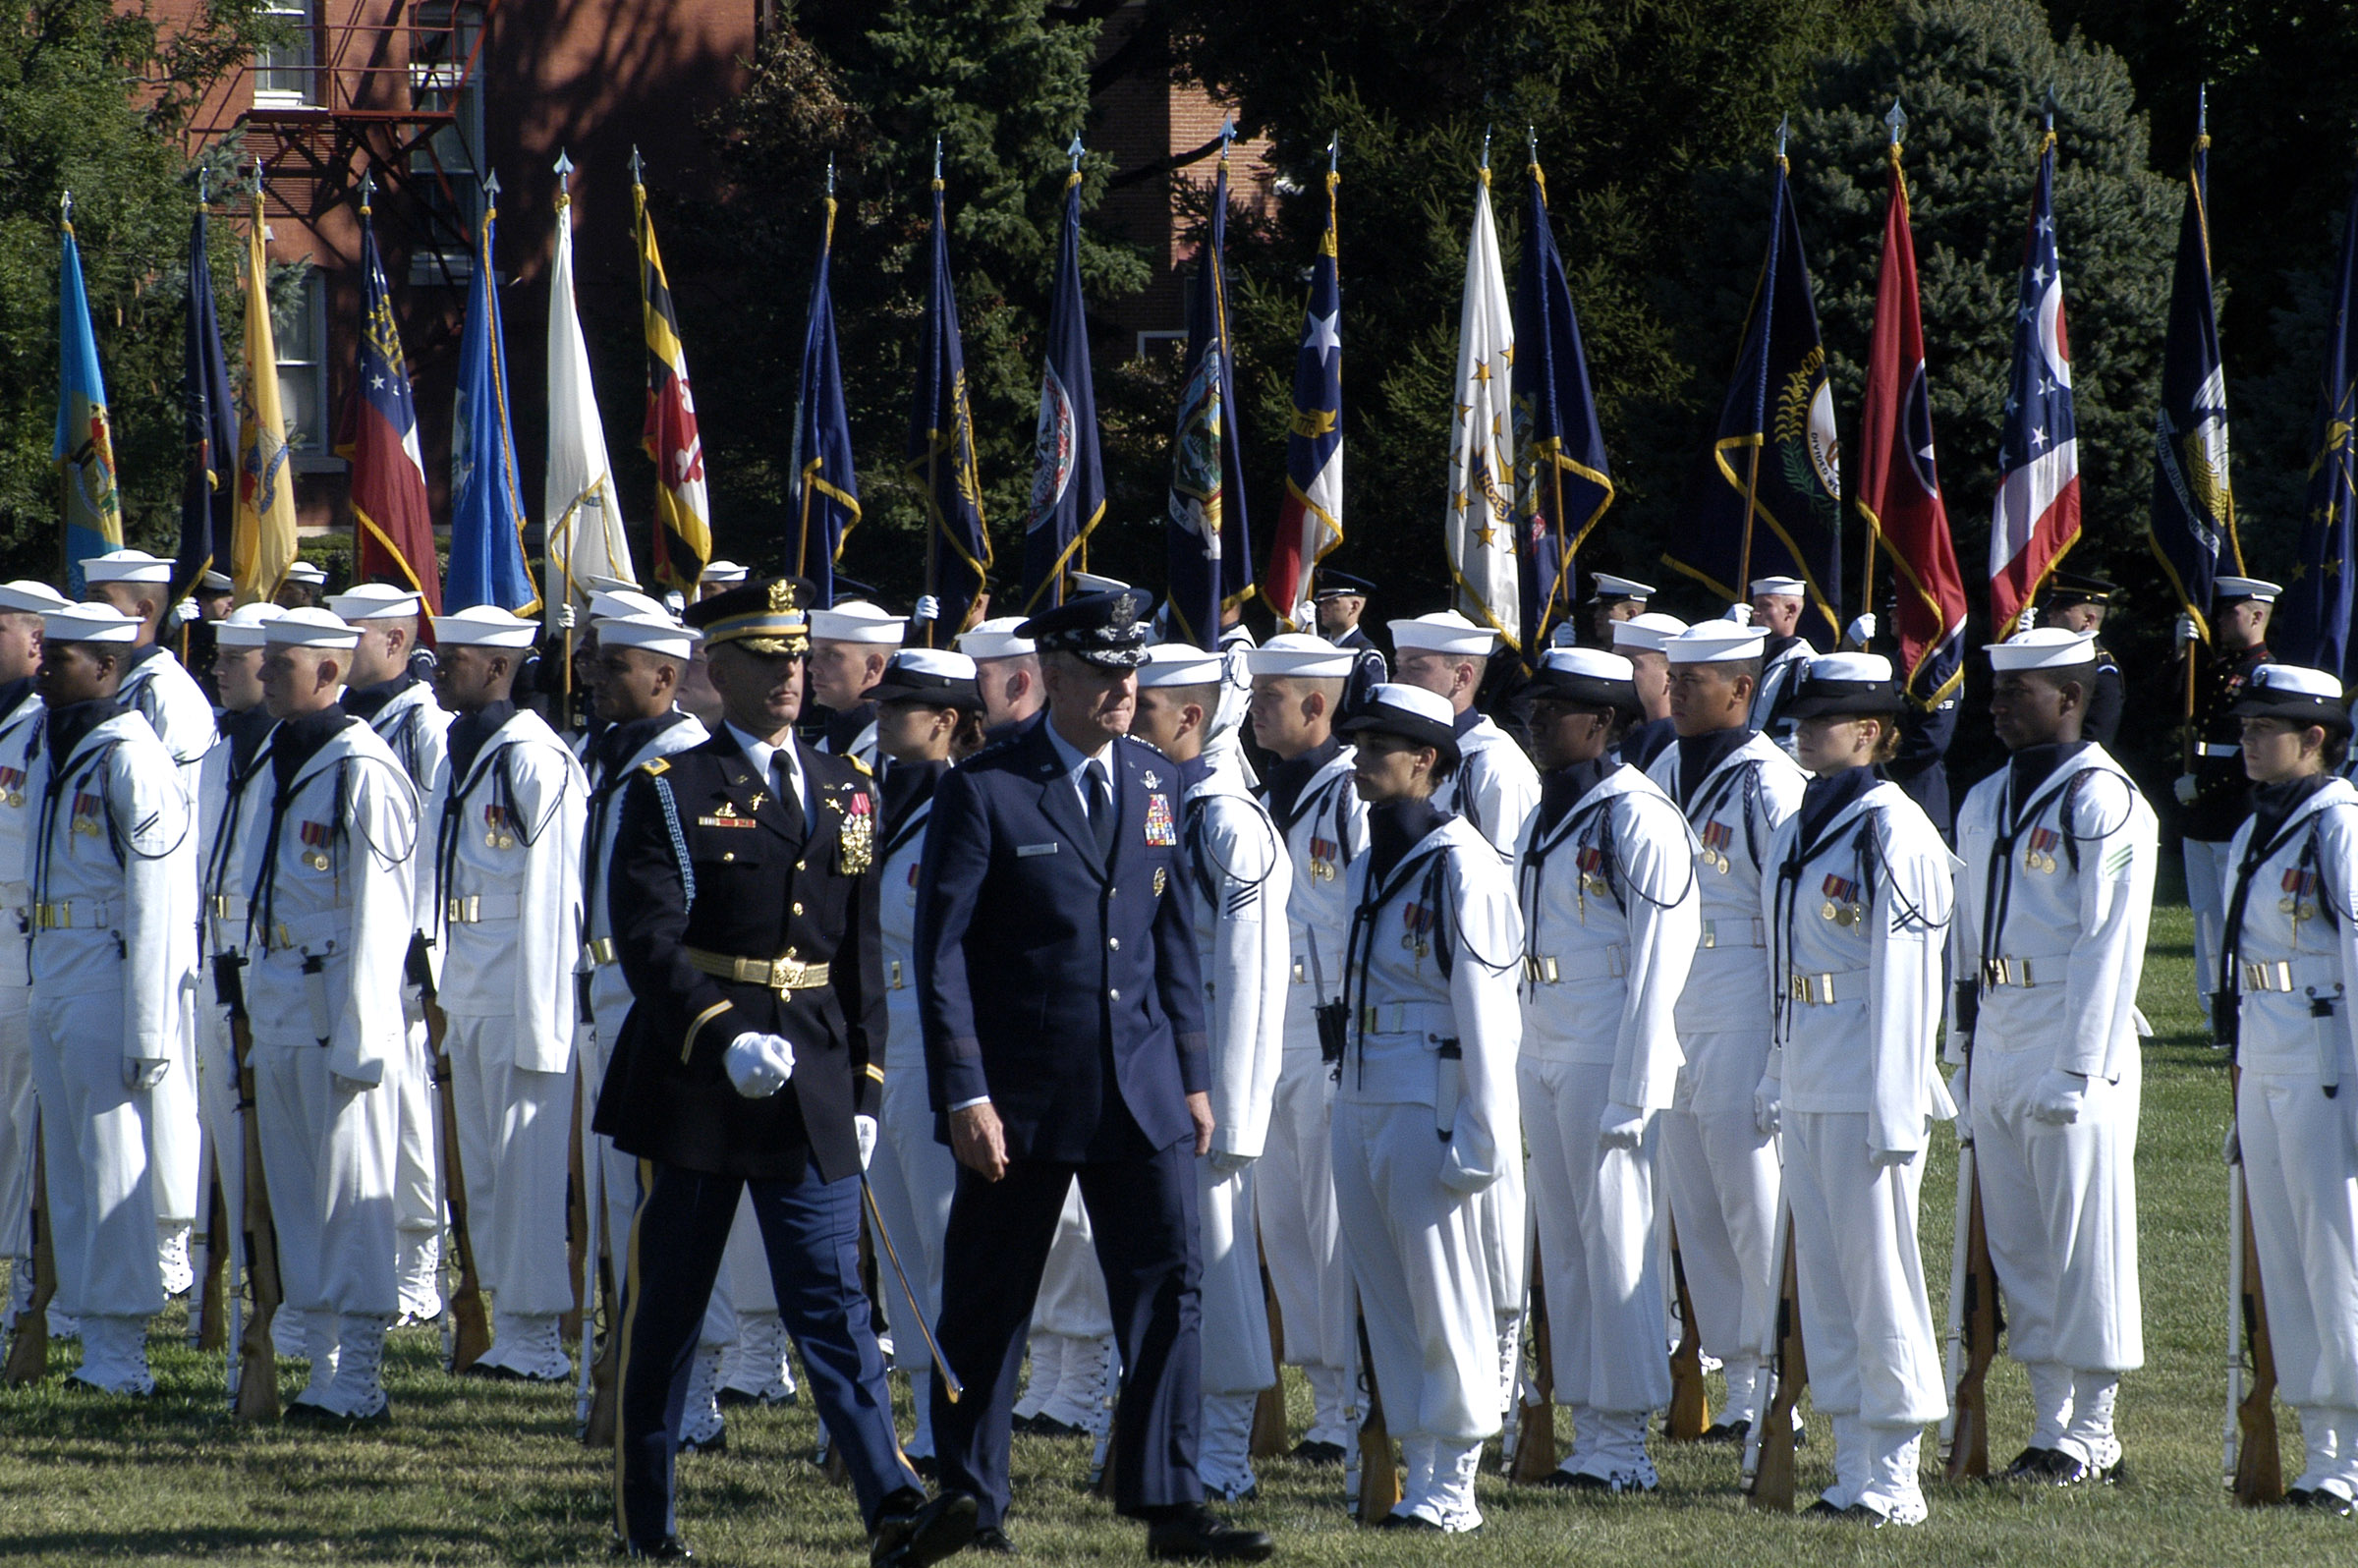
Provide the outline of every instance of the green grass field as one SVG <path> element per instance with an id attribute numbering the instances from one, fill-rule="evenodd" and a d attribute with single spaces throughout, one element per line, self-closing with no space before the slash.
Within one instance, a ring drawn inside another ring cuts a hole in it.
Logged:
<path id="1" fill-rule="evenodd" d="M 1342 1508 L 1339 1473 L 1266 1462 L 1261 1499 L 1232 1512 L 1279 1536 L 1281 1560 L 1331 1564 L 1416 1562 L 1647 1564 L 1694 1560 L 1965 1564 L 2358 1562 L 2358 1528 L 2321 1514 L 2236 1511 L 2219 1486 L 2225 1294 L 2225 1176 L 2218 1153 L 2228 1110 L 2225 1066 L 2204 1043 L 2192 1000 L 2189 916 L 2175 905 L 2158 912 L 2143 1002 L 2159 1033 L 2149 1043 L 2139 1172 L 2148 1368 L 2125 1380 L 2119 1415 L 2134 1484 L 2058 1494 L 1927 1482 L 1933 1521 L 1920 1531 L 1883 1531 L 1749 1514 L 1737 1492 L 1734 1452 L 1656 1444 L 1662 1490 L 1653 1499 L 1598 1503 L 1483 1481 L 1487 1531 L 1471 1540 L 1403 1541 L 1357 1530 Z M 57 1375 L 35 1389 L 0 1391 L 0 1553 L 29 1561 L 184 1560 L 488 1563 L 594 1559 L 607 1553 L 610 1459 L 574 1441 L 571 1393 L 456 1381 L 438 1372 L 439 1340 L 422 1329 L 396 1335 L 388 1373 L 398 1423 L 388 1431 L 348 1438 L 237 1427 L 226 1416 L 222 1366 L 170 1338 L 177 1312 L 154 1341 L 160 1395 L 140 1407 L 65 1392 Z M 701 1555 L 718 1563 L 852 1563 L 866 1547 L 849 1498 L 809 1464 L 815 1423 L 808 1408 L 732 1413 L 730 1451 L 682 1461 L 681 1532 Z M 1143 1561 L 1143 1535 L 1085 1492 L 1085 1445 L 1019 1437 L 1012 1534 L 1030 1563 Z M 1924 1191 L 1923 1234 L 1937 1321 L 1943 1320 L 1954 1165 L 1954 1139 L 1940 1133 Z M 2003 1361 L 1991 1379 L 1993 1458 L 2018 1448 L 2028 1424 L 2021 1376 Z M 1800 1460 L 1804 1499 L 1826 1483 L 1831 1434 L 1820 1420 Z M 2286 1474 L 2299 1470 L 2297 1432 L 2285 1416 Z M 1296 1378 L 1290 1389 L 1297 1426 L 1307 1415 L 1307 1392 Z M 51 1372 L 62 1375 L 78 1352 L 57 1346 Z"/>

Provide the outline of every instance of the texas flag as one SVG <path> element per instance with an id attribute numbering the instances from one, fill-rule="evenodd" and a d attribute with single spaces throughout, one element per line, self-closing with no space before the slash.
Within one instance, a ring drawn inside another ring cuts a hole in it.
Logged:
<path id="1" fill-rule="evenodd" d="M 2062 278 L 2053 223 L 2052 195 L 2055 139 L 2050 126 L 2042 143 L 2015 320 L 2010 386 L 2005 404 L 1999 462 L 2001 480 L 1993 508 L 1990 553 L 1992 630 L 2001 641 L 2080 534 L 2081 490 Z"/>

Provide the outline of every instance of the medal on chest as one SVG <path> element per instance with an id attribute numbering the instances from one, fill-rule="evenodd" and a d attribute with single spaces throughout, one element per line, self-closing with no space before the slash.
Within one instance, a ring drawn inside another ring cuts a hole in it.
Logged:
<path id="1" fill-rule="evenodd" d="M 2061 845 L 2061 835 L 2054 830 L 2035 827 L 2029 834 L 2024 866 L 2026 869 L 2043 873 L 2053 873 L 2058 867 L 2053 851 Z"/>
<path id="2" fill-rule="evenodd" d="M 1329 882 L 1335 879 L 1340 854 L 1340 846 L 1336 841 L 1314 834 L 1310 840 L 1310 873 L 1313 881 Z"/>
<path id="3" fill-rule="evenodd" d="M 843 874 L 856 875 L 869 870 L 873 859 L 873 831 L 874 821 L 871 796 L 864 789 L 853 787 L 840 796 L 829 796 L 829 802 L 845 814 L 839 828 L 839 869 Z"/>
<path id="4" fill-rule="evenodd" d="M 104 797 L 98 793 L 77 790 L 73 798 L 70 829 L 75 834 L 96 837 L 100 831 L 100 816 L 104 810 Z"/>
<path id="5" fill-rule="evenodd" d="M 1175 847 L 1177 843 L 1176 826 L 1168 796 L 1159 792 L 1150 795 L 1145 826 L 1145 841 L 1151 847 Z"/>
<path id="6" fill-rule="evenodd" d="M 299 824 L 301 842 L 307 847 L 302 858 L 305 865 L 312 870 L 325 871 L 330 864 L 325 848 L 330 841 L 332 831 L 331 823 L 305 821 Z"/>
<path id="7" fill-rule="evenodd" d="M 1699 834 L 1702 847 L 1701 860 L 1721 874 L 1729 873 L 1731 863 L 1725 851 L 1732 842 L 1732 825 L 1716 818 L 1705 824 Z"/>
<path id="8" fill-rule="evenodd" d="M 1410 902 L 1403 908 L 1403 932 L 1400 940 L 1403 948 L 1410 950 L 1419 961 L 1430 955 L 1432 931 L 1434 924 L 1434 911 L 1417 902 Z"/>
<path id="9" fill-rule="evenodd" d="M 1824 879 L 1822 890 L 1825 898 L 1821 910 L 1822 918 L 1844 927 L 1856 925 L 1863 919 L 1864 909 L 1858 901 L 1859 885 L 1854 880 L 1829 873 Z"/>
<path id="10" fill-rule="evenodd" d="M 483 818 L 486 825 L 484 840 L 486 846 L 498 850 L 512 849 L 516 841 L 512 831 L 512 820 L 506 807 L 494 804 L 484 806 Z"/>
<path id="11" fill-rule="evenodd" d="M 1577 890 L 1581 920 L 1585 923 L 1587 901 L 1590 896 L 1604 897 L 1610 892 L 1610 884 L 1605 874 L 1606 859 L 1603 847 L 1600 845 L 1584 846 L 1577 854 Z"/>
<path id="12" fill-rule="evenodd" d="M 2313 897 L 2319 882 L 2318 872 L 2296 868 L 2286 869 L 2279 884 L 2285 896 L 2279 900 L 2278 908 L 2281 913 L 2292 918 L 2296 924 L 2313 919 L 2317 916 L 2317 905 Z"/>
<path id="13" fill-rule="evenodd" d="M 0 803 L 4 803 L 9 809 L 22 809 L 25 803 L 23 787 L 26 781 L 26 774 L 24 770 L 12 767 L 0 766 Z"/>

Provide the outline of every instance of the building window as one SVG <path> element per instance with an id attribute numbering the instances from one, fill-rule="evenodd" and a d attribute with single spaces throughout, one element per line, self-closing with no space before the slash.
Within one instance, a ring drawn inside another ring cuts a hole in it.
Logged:
<path id="1" fill-rule="evenodd" d="M 328 453 L 331 436 L 326 418 L 328 403 L 324 274 L 314 267 L 306 270 L 294 309 L 273 321 L 281 405 L 290 450 L 299 455 L 317 456 Z"/>
<path id="2" fill-rule="evenodd" d="M 428 4 L 419 6 L 411 26 L 411 84 L 415 108 L 449 115 L 411 155 L 411 183 L 421 204 L 424 242 L 411 252 L 412 285 L 466 284 L 472 273 L 472 256 L 482 207 L 483 104 L 481 84 L 474 69 L 482 30 L 482 12 L 478 6 Z"/>
<path id="3" fill-rule="evenodd" d="M 254 61 L 254 100 L 257 107 L 285 107 L 317 103 L 310 0 L 266 0 L 260 9 L 264 18 L 283 27 L 288 34 L 285 40 L 258 51 Z"/>

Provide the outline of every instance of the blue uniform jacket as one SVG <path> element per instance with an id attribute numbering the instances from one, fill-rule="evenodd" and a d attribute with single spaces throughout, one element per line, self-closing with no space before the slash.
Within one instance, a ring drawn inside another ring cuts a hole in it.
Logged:
<path id="1" fill-rule="evenodd" d="M 936 1112 L 987 1096 L 1003 1122 L 1009 1157 L 1076 1161 L 1113 1157 L 1128 1141 L 1129 1121 L 1158 1149 L 1194 1135 L 1184 1096 L 1209 1089 L 1208 1039 L 1179 827 L 1179 768 L 1149 744 L 1124 737 L 1115 747 L 1120 819 L 1110 868 L 1106 866 L 1042 720 L 951 769 L 938 785 L 919 883 L 915 951 L 931 1104 Z"/>

